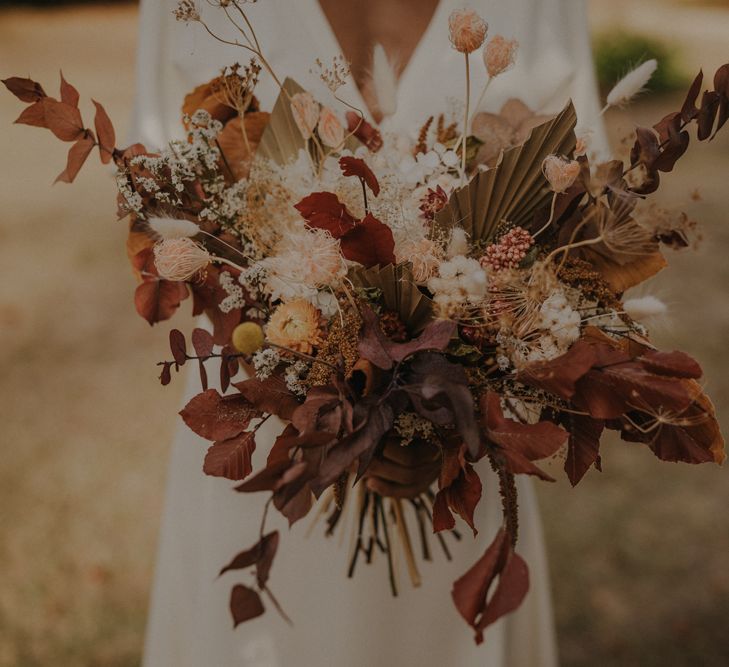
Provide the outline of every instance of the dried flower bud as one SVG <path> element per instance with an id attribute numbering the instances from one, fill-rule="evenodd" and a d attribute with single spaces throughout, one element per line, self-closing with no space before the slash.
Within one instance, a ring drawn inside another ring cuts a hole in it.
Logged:
<path id="1" fill-rule="evenodd" d="M 176 20 L 186 22 L 186 23 L 199 21 L 201 17 L 194 0 L 179 0 L 177 7 L 173 11 Z"/>
<path id="2" fill-rule="evenodd" d="M 484 50 L 483 56 L 485 66 L 490 77 L 495 77 L 507 71 L 514 65 L 519 44 L 517 40 L 513 39 L 507 39 L 499 34 L 490 39 Z"/>
<path id="3" fill-rule="evenodd" d="M 482 46 L 485 40 L 488 29 L 488 24 L 472 9 L 459 9 L 452 12 L 449 18 L 449 24 L 450 40 L 453 46 L 457 51 L 467 54 L 474 52 Z"/>
<path id="4" fill-rule="evenodd" d="M 317 126 L 319 119 L 319 105 L 309 92 L 301 92 L 293 95 L 291 99 L 291 109 L 294 120 L 304 139 L 308 140 Z"/>
<path id="5" fill-rule="evenodd" d="M 549 155 L 545 159 L 542 165 L 542 170 L 545 177 L 555 193 L 563 193 L 574 184 L 580 172 L 581 168 L 579 162 L 567 160 L 555 155 Z"/>
<path id="6" fill-rule="evenodd" d="M 339 148 L 344 142 L 344 127 L 334 112 L 329 107 L 322 107 L 317 128 L 320 139 L 325 145 L 334 148 Z"/>
<path id="7" fill-rule="evenodd" d="M 258 351 L 264 345 L 264 334 L 260 325 L 253 322 L 245 322 L 238 325 L 233 331 L 231 341 L 236 350 L 246 355 L 250 355 Z"/>
<path id="8" fill-rule="evenodd" d="M 211 261 L 211 257 L 207 250 L 189 238 L 184 238 L 167 239 L 163 240 L 154 246 L 154 252 L 155 266 L 160 277 L 165 280 L 176 281 L 186 281 L 192 278 L 207 267 Z"/>

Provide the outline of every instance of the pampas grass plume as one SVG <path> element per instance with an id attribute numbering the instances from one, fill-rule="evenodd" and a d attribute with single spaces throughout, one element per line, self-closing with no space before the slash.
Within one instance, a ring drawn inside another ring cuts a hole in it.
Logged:
<path id="1" fill-rule="evenodd" d="M 182 219 L 164 218 L 151 218 L 148 222 L 150 229 L 163 240 L 185 238 L 193 237 L 201 232 L 200 228 L 194 223 L 190 221 Z"/>
<path id="2" fill-rule="evenodd" d="M 630 72 L 619 81 L 613 88 L 608 95 L 606 108 L 625 105 L 643 90 L 657 69 L 658 63 L 654 58 L 645 62 Z"/>
<path id="3" fill-rule="evenodd" d="M 665 303 L 656 297 L 651 295 L 647 295 L 642 297 L 628 299 L 623 304 L 623 311 L 632 319 L 639 322 L 645 322 L 659 319 L 667 314 L 668 309 Z"/>
<path id="4" fill-rule="evenodd" d="M 376 43 L 373 50 L 371 76 L 372 84 L 380 112 L 384 118 L 394 115 L 397 109 L 397 77 L 394 65 L 389 59 L 382 45 Z"/>

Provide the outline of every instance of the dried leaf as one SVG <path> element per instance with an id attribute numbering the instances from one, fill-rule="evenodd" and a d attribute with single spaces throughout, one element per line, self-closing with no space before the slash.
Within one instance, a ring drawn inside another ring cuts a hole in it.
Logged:
<path id="1" fill-rule="evenodd" d="M 116 141 L 115 132 L 111 121 L 107 113 L 102 105 L 96 101 L 92 100 L 96 109 L 95 120 L 94 120 L 99 146 L 100 158 L 103 164 L 109 163 L 113 157 Z"/>
<path id="2" fill-rule="evenodd" d="M 235 180 L 241 180 L 248 177 L 251 163 L 269 121 L 270 114 L 263 112 L 250 112 L 245 115 L 243 127 L 245 127 L 245 137 L 243 133 L 240 116 L 230 120 L 218 137 L 218 144 L 222 152 Z"/>
<path id="3" fill-rule="evenodd" d="M 169 319 L 178 309 L 182 301 L 188 297 L 189 294 L 185 283 L 167 281 L 155 277 L 146 279 L 135 290 L 135 306 L 138 313 L 151 325 Z"/>
<path id="4" fill-rule="evenodd" d="M 62 173 L 57 177 L 55 182 L 61 182 L 72 183 L 96 144 L 92 133 L 80 139 L 69 149 L 66 167 Z"/>
<path id="5" fill-rule="evenodd" d="M 215 442 L 208 450 L 204 461 L 203 470 L 206 475 L 221 477 L 235 481 L 240 481 L 246 478 L 252 471 L 252 455 L 256 448 L 255 432 L 245 432 L 221 442 Z"/>
<path id="6" fill-rule="evenodd" d="M 529 579 L 528 570 L 523 560 L 514 552 L 507 533 L 502 529 L 480 560 L 453 585 L 452 596 L 457 609 L 463 617 L 476 632 L 476 643 L 482 643 L 485 628 L 503 616 L 517 609 L 527 594 L 529 587 Z M 488 595 L 498 576 L 498 580 L 492 594 Z"/>
<path id="7" fill-rule="evenodd" d="M 376 177 L 364 160 L 350 156 L 340 157 L 339 164 L 344 176 L 348 177 L 355 176 L 362 180 L 369 188 L 376 197 L 379 195 L 380 187 Z"/>
<path id="8" fill-rule="evenodd" d="M 397 343 L 388 339 L 381 330 L 378 317 L 370 308 L 365 306 L 361 311 L 363 322 L 363 331 L 358 346 L 358 351 L 362 358 L 367 360 L 376 366 L 384 370 L 390 370 L 395 362 L 399 362 L 416 353 L 429 350 L 442 351 L 446 349 L 456 330 L 456 324 L 449 320 L 436 320 L 427 325 L 420 336 L 413 340 L 406 343 Z"/>
<path id="9" fill-rule="evenodd" d="M 85 130 L 80 112 L 77 108 L 59 101 L 46 97 L 42 102 L 44 109 L 46 127 L 51 130 L 56 137 L 64 141 L 76 141 L 84 137 Z"/>
<path id="10" fill-rule="evenodd" d="M 46 128 L 45 111 L 45 107 L 42 101 L 39 101 L 26 108 L 14 122 L 17 124 L 25 124 L 31 126 Z"/>
<path id="11" fill-rule="evenodd" d="M 76 88 L 67 82 L 64 77 L 62 71 L 60 74 L 61 80 L 60 91 L 61 101 L 65 104 L 78 108 L 79 98 L 79 94 Z"/>
<path id="12" fill-rule="evenodd" d="M 373 153 L 377 152 L 382 148 L 383 144 L 382 138 L 380 132 L 363 118 L 358 114 L 353 111 L 349 111 L 345 114 L 348 125 L 348 130 Z"/>
<path id="13" fill-rule="evenodd" d="M 481 480 L 471 464 L 466 461 L 466 447 L 463 445 L 457 448 L 444 450 L 443 466 L 439 482 L 439 491 L 436 497 L 433 508 L 433 532 L 454 528 L 455 524 L 451 511 L 456 512 L 472 529 L 474 536 L 478 533 L 474 523 L 474 513 L 482 495 L 482 485 Z"/>
<path id="14" fill-rule="evenodd" d="M 184 421 L 191 430 L 204 439 L 212 441 L 223 441 L 234 438 L 244 432 L 249 426 L 251 419 L 258 417 L 261 413 L 242 395 L 221 396 L 215 389 L 209 389 L 192 398 L 180 413 Z"/>
<path id="15" fill-rule="evenodd" d="M 178 365 L 183 366 L 187 359 L 187 352 L 185 336 L 182 332 L 176 329 L 171 329 L 169 336 L 170 347 L 172 355 Z"/>
<path id="16" fill-rule="evenodd" d="M 242 585 L 237 585 L 232 589 L 230 601 L 230 608 L 235 627 L 247 621 L 262 615 L 265 611 L 259 594 L 254 590 Z"/>
<path id="17" fill-rule="evenodd" d="M 47 96 L 40 84 L 28 78 L 11 77 L 2 81 L 6 88 L 20 100 L 29 103 L 34 103 Z"/>
<path id="18" fill-rule="evenodd" d="M 360 263 L 366 268 L 394 264 L 396 260 L 394 252 L 395 245 L 392 230 L 369 213 L 364 219 L 348 231 L 340 238 L 341 250 L 345 258 Z"/>
<path id="19" fill-rule="evenodd" d="M 197 356 L 203 358 L 207 358 L 212 354 L 214 347 L 214 343 L 212 335 L 206 329 L 196 328 L 193 331 L 191 336 L 192 344 Z"/>
<path id="20" fill-rule="evenodd" d="M 294 206 L 311 227 L 322 229 L 330 232 L 334 238 L 339 239 L 352 229 L 357 221 L 349 212 L 345 205 L 341 203 L 335 194 L 328 192 L 318 192 L 310 194 Z"/>
<path id="21" fill-rule="evenodd" d="M 260 412 L 273 414 L 288 421 L 300 404 L 298 399 L 286 386 L 285 382 L 280 377 L 272 376 L 263 380 L 254 377 L 234 385 L 248 401 Z"/>
<path id="22" fill-rule="evenodd" d="M 569 434 L 568 451 L 564 467 L 571 484 L 575 486 L 579 483 L 591 466 L 597 463 L 599 456 L 600 438 L 604 429 L 604 422 L 583 415 L 570 414 L 566 415 Z"/>

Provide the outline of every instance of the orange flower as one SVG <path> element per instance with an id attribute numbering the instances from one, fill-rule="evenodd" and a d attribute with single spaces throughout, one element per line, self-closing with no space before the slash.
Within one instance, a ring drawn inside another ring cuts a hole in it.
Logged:
<path id="1" fill-rule="evenodd" d="M 303 299 L 296 299 L 284 303 L 278 306 L 272 315 L 266 328 L 266 336 L 269 342 L 274 344 L 307 354 L 311 354 L 314 348 L 321 344 L 321 312 L 309 302 Z"/>
<path id="2" fill-rule="evenodd" d="M 500 35 L 495 35 L 488 43 L 484 50 L 484 62 L 489 76 L 493 78 L 505 72 L 512 67 L 515 61 L 518 43 L 515 39 L 509 40 Z"/>
<path id="3" fill-rule="evenodd" d="M 319 106 L 310 93 L 306 92 L 301 92 L 293 95 L 291 99 L 291 111 L 297 126 L 302 135 L 305 140 L 309 139 L 317 125 L 319 118 Z"/>
<path id="4" fill-rule="evenodd" d="M 334 112 L 329 107 L 322 107 L 318 124 L 318 133 L 320 138 L 324 144 L 332 148 L 339 148 L 344 142 L 344 127 Z"/>
<path id="5" fill-rule="evenodd" d="M 581 168 L 579 162 L 567 160 L 556 155 L 550 155 L 545 158 L 542 167 L 543 173 L 550 185 L 553 191 L 557 193 L 563 193 L 573 185 L 579 175 Z"/>
<path id="6" fill-rule="evenodd" d="M 449 18 L 449 22 L 450 40 L 454 48 L 461 53 L 469 54 L 481 47 L 485 40 L 488 28 L 488 24 L 472 9 L 459 9 L 452 12 Z"/>

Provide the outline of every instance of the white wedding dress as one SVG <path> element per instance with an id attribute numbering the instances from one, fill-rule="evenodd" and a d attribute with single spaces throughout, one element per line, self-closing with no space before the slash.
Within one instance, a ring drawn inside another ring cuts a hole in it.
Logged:
<path id="1" fill-rule="evenodd" d="M 421 666 L 554 667 L 557 663 L 548 572 L 537 505 L 530 479 L 518 479 L 521 503 L 521 532 L 518 550 L 530 565 L 531 589 L 521 609 L 487 630 L 485 644 L 476 647 L 469 628 L 457 613 L 450 597 L 451 583 L 482 555 L 501 522 L 497 485 L 486 464 L 481 468 L 485 491 L 477 512 L 478 539 L 473 540 L 466 529 L 462 542 L 451 545 L 455 560 L 447 562 L 433 541 L 434 562 L 422 564 L 423 586 L 413 591 L 403 573 L 399 598 L 391 598 L 384 558 L 369 566 L 360 563 L 353 579 L 346 579 L 349 537 L 325 539 L 320 525 L 307 539 L 308 517 L 289 530 L 277 518 L 269 523 L 283 533 L 270 584 L 295 625 L 289 627 L 269 605 L 265 615 L 234 630 L 227 606 L 230 589 L 236 582 L 249 583 L 248 573 L 230 573 L 217 580 L 217 572 L 234 554 L 256 542 L 264 497 L 236 494 L 225 480 L 203 476 L 201 468 L 207 444 L 181 425 L 173 449 L 144 656 L 145 667 L 218 667 Z M 473 0 L 470 4 L 490 23 L 490 32 L 516 37 L 521 44 L 517 67 L 491 85 L 484 107 L 497 110 L 508 97 L 518 96 L 533 108 L 557 111 L 571 95 L 585 127 L 593 130 L 593 147 L 603 144 L 583 0 Z M 176 23 L 172 15 L 174 0 L 142 0 L 138 71 L 139 75 L 134 138 L 153 148 L 180 134 L 179 110 L 184 93 L 213 76 L 223 65 L 248 61 L 245 51 L 217 43 L 198 26 Z M 326 101 L 328 92 L 310 71 L 317 56 L 326 62 L 340 50 L 317 0 L 262 0 L 246 5 L 268 58 L 277 72 L 292 77 Z M 390 126 L 413 132 L 431 114 L 446 109 L 447 98 L 462 99 L 463 58 L 450 47 L 446 19 L 461 2 L 442 0 L 431 23 L 401 78 L 397 111 Z M 256 92 L 265 109 L 272 106 L 277 89 L 265 76 Z M 260 466 L 265 458 L 266 438 L 261 437 L 253 463 Z M 358 93 L 351 84 L 339 93 L 362 107 Z M 223 31 L 227 27 L 203 1 L 206 16 Z M 190 376 L 189 395 L 198 392 L 198 377 Z M 474 91 L 484 82 L 477 73 Z"/>

